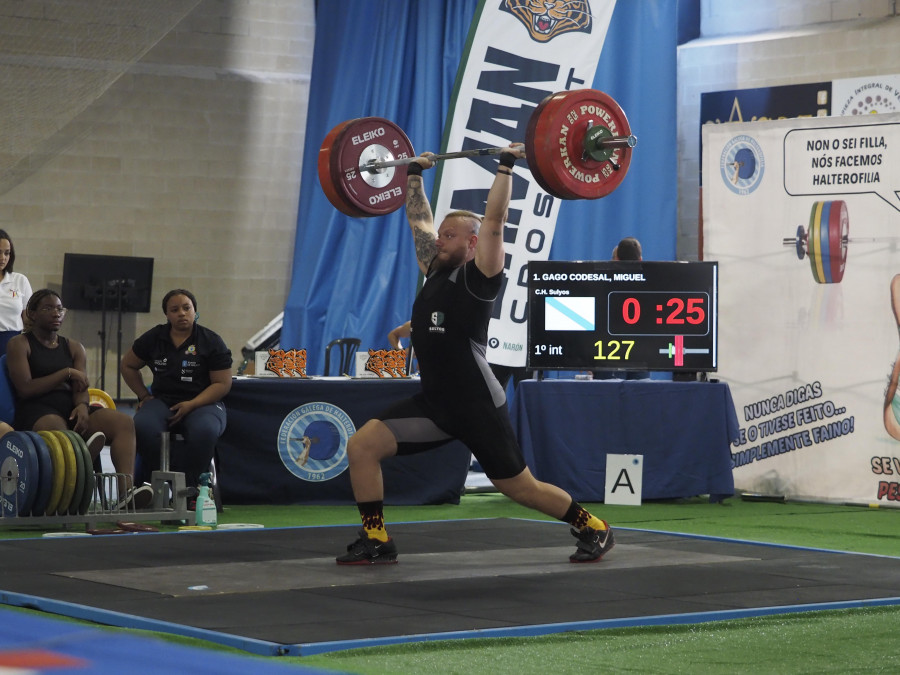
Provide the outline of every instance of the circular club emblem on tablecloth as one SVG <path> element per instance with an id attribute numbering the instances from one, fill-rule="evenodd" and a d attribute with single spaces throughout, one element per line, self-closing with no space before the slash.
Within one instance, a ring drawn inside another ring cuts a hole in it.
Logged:
<path id="1" fill-rule="evenodd" d="M 747 135 L 738 135 L 730 140 L 723 149 L 720 160 L 720 168 L 722 180 L 729 189 L 736 194 L 745 195 L 752 193 L 759 185 L 764 173 L 765 161 L 761 147 L 755 139 Z"/>
<path id="2" fill-rule="evenodd" d="M 280 458 L 287 469 L 300 479 L 312 482 L 327 481 L 341 474 L 348 467 L 347 440 L 356 430 L 351 418 L 340 408 L 326 402 L 309 402 L 289 412 L 280 426 L 277 445 Z"/>

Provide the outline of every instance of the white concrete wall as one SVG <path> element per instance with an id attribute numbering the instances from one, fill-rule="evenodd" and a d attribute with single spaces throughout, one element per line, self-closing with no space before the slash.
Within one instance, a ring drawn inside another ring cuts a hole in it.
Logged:
<path id="1" fill-rule="evenodd" d="M 17 251 L 16 271 L 27 274 L 34 288 L 61 288 L 65 252 L 150 257 L 155 259 L 151 314 L 125 314 L 122 327 L 124 352 L 136 335 L 164 319 L 159 303 L 167 290 L 185 286 L 197 295 L 201 321 L 224 336 L 239 365 L 241 345 L 283 309 L 291 271 L 314 34 L 314 0 L 159 0 L 126 4 L 113 0 L 0 0 L 0 226 L 12 235 Z M 68 315 L 63 332 L 82 341 L 88 350 L 89 375 L 100 383 L 100 313 L 81 311 Z M 114 320 L 107 327 L 106 389 L 116 395 L 117 326 Z M 122 397 L 132 395 L 122 384 Z"/>
<path id="2" fill-rule="evenodd" d="M 780 30 L 827 23 L 869 18 L 882 18 L 893 13 L 895 0 L 756 0 L 749 2 L 734 0 L 704 0 L 701 5 L 701 35 L 705 37 Z"/>

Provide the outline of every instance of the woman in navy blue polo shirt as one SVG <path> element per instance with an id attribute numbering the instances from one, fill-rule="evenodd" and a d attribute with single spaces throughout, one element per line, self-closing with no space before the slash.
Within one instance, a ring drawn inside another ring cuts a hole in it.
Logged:
<path id="1" fill-rule="evenodd" d="M 221 337 L 213 331 L 197 323 L 197 300 L 189 290 L 175 289 L 165 295 L 161 305 L 168 322 L 156 326 L 137 338 L 121 363 L 121 374 L 125 382 L 139 398 L 139 404 L 134 418 L 138 454 L 141 458 L 141 476 L 147 480 L 152 471 L 159 468 L 162 431 L 173 431 L 183 435 L 185 442 L 172 450 L 171 470 L 185 472 L 187 486 L 198 486 L 199 475 L 209 470 L 217 440 L 225 430 L 226 414 L 222 400 L 230 390 L 232 382 L 232 355 Z M 152 379 L 149 388 L 145 385 L 141 371 L 146 365 L 150 368 Z"/>

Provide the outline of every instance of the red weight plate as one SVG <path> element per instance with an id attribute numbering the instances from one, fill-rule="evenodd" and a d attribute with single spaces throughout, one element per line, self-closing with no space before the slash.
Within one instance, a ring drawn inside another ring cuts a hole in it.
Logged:
<path id="1" fill-rule="evenodd" d="M 565 99 L 566 92 L 560 92 L 545 98 L 530 118 L 526 136 L 526 154 L 529 158 L 529 165 L 539 184 L 549 193 L 561 199 L 574 199 L 578 198 L 568 190 L 557 178 L 557 174 L 553 167 L 553 153 L 547 150 L 552 147 L 553 142 L 547 135 L 548 131 L 547 124 L 548 114 L 552 116 L 561 100 Z"/>
<path id="2" fill-rule="evenodd" d="M 320 148 L 317 163 L 319 181 L 324 193 L 332 205 L 341 212 L 353 217 L 363 217 L 367 214 L 353 206 L 339 191 L 339 185 L 331 178 L 331 161 L 335 139 L 340 132 L 351 121 L 346 121 L 338 124 L 327 134 Z"/>
<path id="3" fill-rule="evenodd" d="M 628 171 L 631 159 L 631 148 L 619 148 L 605 161 L 594 160 L 584 153 L 584 143 L 589 127 L 599 125 L 607 127 L 613 136 L 630 136 L 630 127 L 623 111 L 611 97 L 597 90 L 585 89 L 554 94 L 544 107 L 535 123 L 533 135 L 533 146 L 525 150 L 534 154 L 540 175 L 560 195 L 573 199 L 596 199 L 608 195 L 620 185 Z"/>
<path id="4" fill-rule="evenodd" d="M 405 205 L 406 172 L 404 167 L 389 167 L 377 173 L 361 171 L 360 167 L 370 160 L 382 161 L 414 157 L 415 153 L 409 140 L 401 128 L 384 118 L 369 117 L 351 120 L 336 135 L 331 153 L 330 164 L 330 175 L 341 196 L 356 209 L 369 216 L 387 215 Z"/>
<path id="5" fill-rule="evenodd" d="M 848 250 L 849 220 L 846 202 L 841 200 L 831 201 L 828 226 L 829 230 L 829 247 L 831 283 L 840 283 L 845 270 Z"/>
<path id="6" fill-rule="evenodd" d="M 541 118 L 543 111 L 554 96 L 551 94 L 543 99 L 534 110 L 530 118 L 526 131 L 525 142 L 524 141 L 527 162 L 530 170 L 535 180 L 544 191 L 557 198 L 564 198 L 557 191 L 558 187 L 550 184 L 541 171 L 541 162 L 537 148 L 537 139 L 535 135 L 537 123 Z"/>

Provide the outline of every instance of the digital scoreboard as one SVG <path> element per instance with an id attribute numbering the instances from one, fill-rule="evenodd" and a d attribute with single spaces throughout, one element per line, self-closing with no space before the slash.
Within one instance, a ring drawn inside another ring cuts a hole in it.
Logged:
<path id="1" fill-rule="evenodd" d="M 537 370 L 636 370 L 709 372 L 717 370 L 717 304 L 718 264 L 713 262 L 569 261 L 530 261 L 528 265 L 528 367 Z"/>

